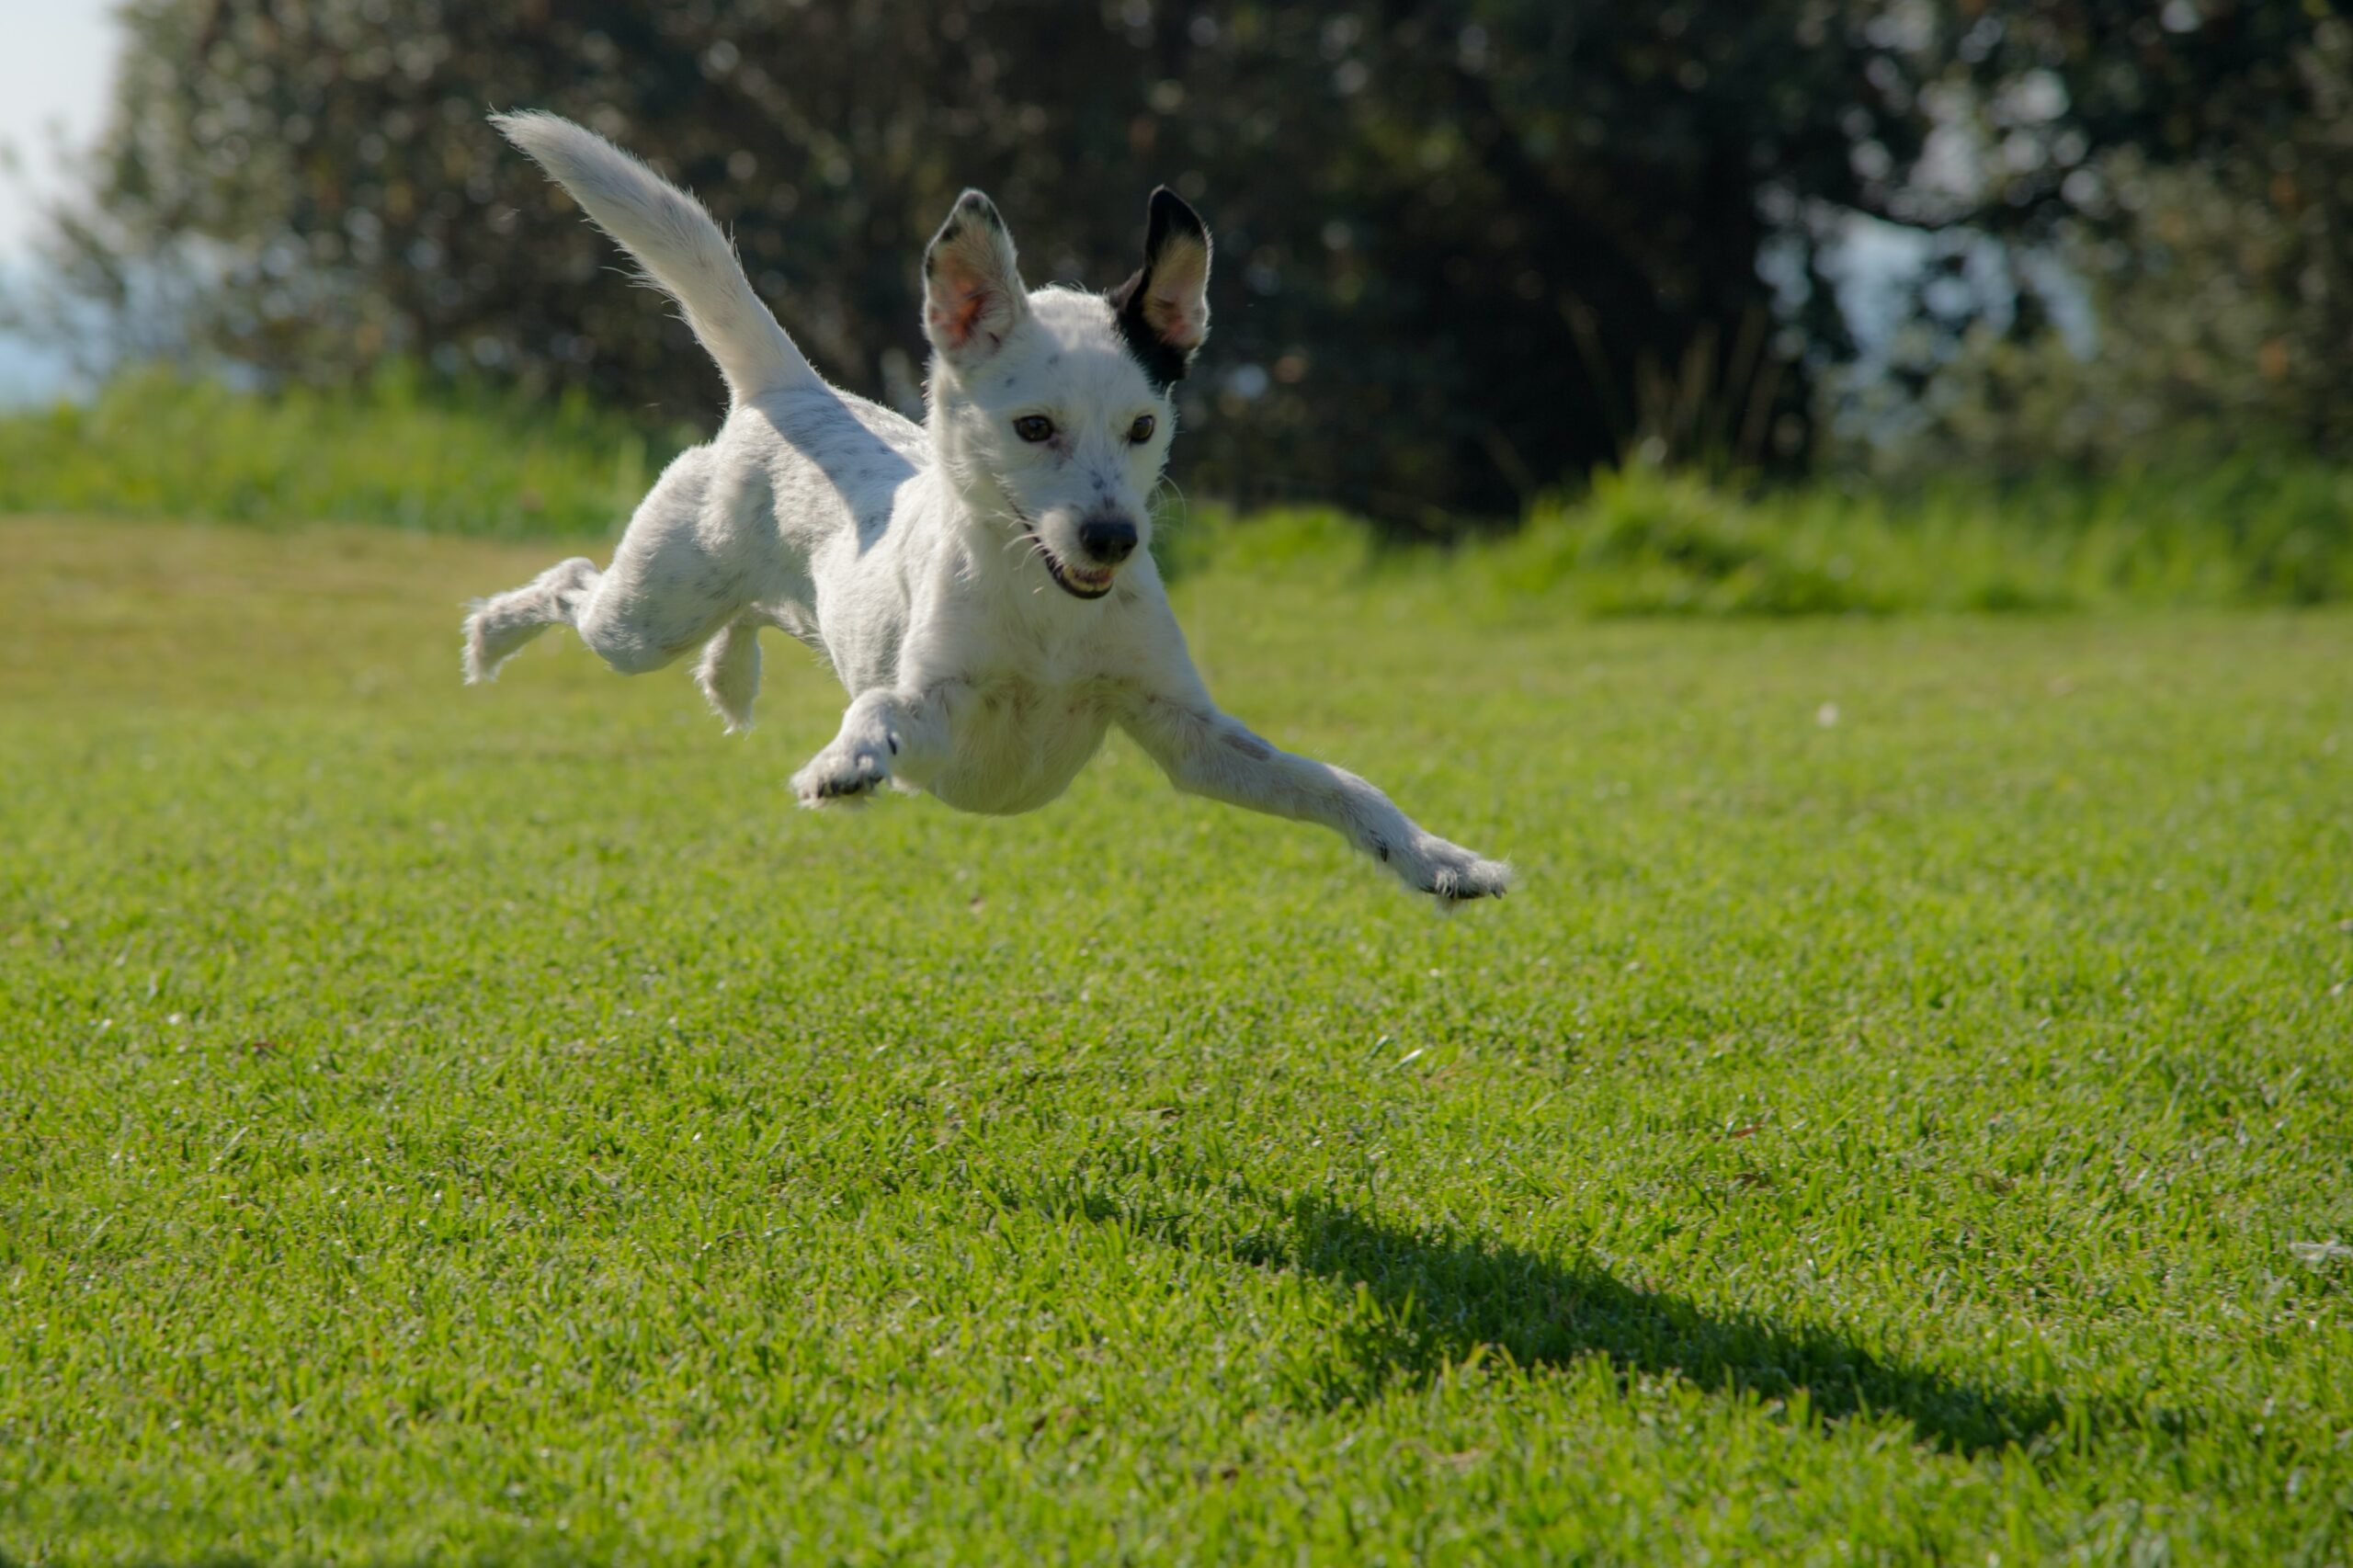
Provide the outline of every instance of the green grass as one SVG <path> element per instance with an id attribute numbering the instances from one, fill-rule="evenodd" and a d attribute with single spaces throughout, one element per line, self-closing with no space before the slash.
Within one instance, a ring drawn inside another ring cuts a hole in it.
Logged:
<path id="1" fill-rule="evenodd" d="M 539 400 L 482 388 L 429 384 L 414 370 L 397 366 L 369 384 L 337 392 L 296 387 L 267 397 L 151 368 L 111 381 L 94 403 L 0 415 L 0 513 L 54 512 L 231 521 L 278 528 L 325 520 L 361 521 L 418 530 L 486 537 L 604 536 L 625 521 L 660 468 L 693 435 L 680 430 L 655 440 L 623 418 L 593 408 L 578 392 Z"/>
<path id="2" fill-rule="evenodd" d="M 1503 617 L 1747 616 L 2305 604 L 2353 601 L 2353 470 L 2283 454 L 2247 452 L 2212 461 L 2185 455 L 2102 478 L 2052 472 L 2004 489 L 1962 480 L 1903 494 L 1847 494 L 1830 483 L 1755 491 L 1637 467 L 1601 475 L 1581 494 L 1541 500 L 1509 538 L 1472 545 L 1449 561 L 1434 548 L 1387 548 L 1361 520 L 1313 509 L 1236 520 L 1222 507 L 1174 505 L 1159 549 L 1172 572 L 1223 565 L 1327 575 L 1338 561 L 1441 585 L 1446 596 Z M 632 510 L 653 475 L 695 432 L 678 428 L 657 437 L 574 395 L 552 399 L 434 383 L 398 368 L 370 384 L 337 392 L 295 389 L 267 397 L 151 370 L 119 379 L 92 405 L 0 415 L 0 511 L 185 517 L 284 528 L 335 519 L 484 538 L 607 537 Z"/>
<path id="3" fill-rule="evenodd" d="M 1000 823 L 899 799 L 848 816 L 790 810 L 785 776 L 832 733 L 839 695 L 789 646 L 773 646 L 760 730 L 726 740 L 678 674 L 623 682 L 551 639 L 486 691 L 456 687 L 457 603 L 542 565 L 551 550 L 344 529 L 291 531 L 0 521 L 0 1560 L 47 1562 L 2343 1562 L 2353 1551 L 2353 1260 L 2297 1249 L 2353 1235 L 2353 622 L 2344 611 L 1598 624 L 1495 615 L 1391 573 L 1330 585 L 1206 566 L 1179 600 L 1214 687 L 1271 735 L 1369 773 L 1432 826 L 1519 862 L 1522 890 L 1441 921 L 1322 834 L 1176 798 L 1120 743 L 1048 812 Z"/>
<path id="4" fill-rule="evenodd" d="M 1592 614 L 1805 614 L 1836 612 L 2054 610 L 2093 607 L 2323 603 L 2353 598 L 2353 473 L 2302 460 L 2245 454 L 2216 463 L 2173 462 L 2099 478 L 2054 474 L 2003 488 L 1965 481 L 1895 495 L 1816 484 L 1741 496 L 1683 476 L 1637 469 L 1603 476 L 1578 504 L 1540 506 L 1521 531 L 1493 552 L 1495 575 L 1510 596 L 1533 602 L 1570 602 Z"/>

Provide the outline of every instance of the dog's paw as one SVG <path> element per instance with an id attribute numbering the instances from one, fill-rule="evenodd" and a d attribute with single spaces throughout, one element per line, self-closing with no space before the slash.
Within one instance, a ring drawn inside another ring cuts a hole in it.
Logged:
<path id="1" fill-rule="evenodd" d="M 879 748 L 835 745 L 829 745 L 791 778 L 792 787 L 801 804 L 812 808 L 866 800 L 891 777 L 887 760 Z"/>
<path id="2" fill-rule="evenodd" d="M 1471 900 L 1503 897 L 1514 881 L 1512 870 L 1506 863 L 1483 858 L 1474 852 L 1434 835 L 1421 835 L 1410 845 L 1390 854 L 1389 864 L 1409 889 L 1432 896 L 1443 911 Z"/>

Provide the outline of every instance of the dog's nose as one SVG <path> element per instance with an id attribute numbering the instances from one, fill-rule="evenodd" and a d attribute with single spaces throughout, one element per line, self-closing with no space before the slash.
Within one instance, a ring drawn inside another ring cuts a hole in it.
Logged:
<path id="1" fill-rule="evenodd" d="M 1122 562 L 1132 552 L 1138 541 L 1138 530 L 1132 522 L 1124 518 L 1095 518 L 1084 522 L 1078 531 L 1079 542 L 1088 556 L 1096 562 L 1108 565 Z"/>

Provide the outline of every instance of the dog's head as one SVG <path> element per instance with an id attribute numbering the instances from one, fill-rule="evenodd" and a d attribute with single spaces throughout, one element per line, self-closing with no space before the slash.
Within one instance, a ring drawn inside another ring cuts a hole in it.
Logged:
<path id="1" fill-rule="evenodd" d="M 1200 219 L 1165 187 L 1151 197 L 1143 264 L 1125 283 L 1104 295 L 1054 286 L 1029 292 L 1019 277 L 1014 243 L 996 208 L 978 190 L 963 194 L 924 257 L 926 331 L 935 352 L 930 386 L 931 420 L 948 472 L 978 513 L 1002 517 L 1031 545 L 1056 585 L 1080 599 L 1108 594 L 1122 562 L 1150 543 L 1149 499 L 1165 464 L 1176 420 L 1170 391 L 1207 334 L 1211 238 Z"/>

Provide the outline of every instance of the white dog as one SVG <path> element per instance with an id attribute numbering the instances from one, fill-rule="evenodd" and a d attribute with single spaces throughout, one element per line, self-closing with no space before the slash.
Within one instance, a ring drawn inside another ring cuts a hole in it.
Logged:
<path id="1" fill-rule="evenodd" d="M 671 463 L 637 510 L 607 571 L 574 558 L 521 587 L 476 603 L 465 627 L 465 676 L 479 683 L 546 626 L 567 622 L 618 672 L 642 674 L 702 648 L 697 678 L 732 730 L 748 726 L 759 676 L 758 630 L 779 627 L 824 656 L 852 696 L 837 734 L 791 781 L 804 805 L 860 799 L 887 780 L 974 812 L 1025 812 L 1056 798 L 1118 722 L 1183 790 L 1331 828 L 1441 904 L 1505 892 L 1509 869 L 1424 831 L 1364 779 L 1270 745 L 1217 708 L 1194 669 L 1152 558 L 1146 498 L 1158 483 L 1176 423 L 1169 391 L 1207 334 L 1211 238 L 1195 212 L 1165 187 L 1153 193 L 1142 267 L 1108 295 L 1022 284 L 1010 235 L 993 203 L 977 190 L 961 197 L 924 256 L 925 330 L 934 350 L 923 426 L 824 382 L 754 292 L 727 240 L 699 203 L 596 134 L 555 116 L 529 112 L 494 117 L 500 131 L 543 166 L 670 296 L 725 375 L 733 407 L 717 437 Z"/>

